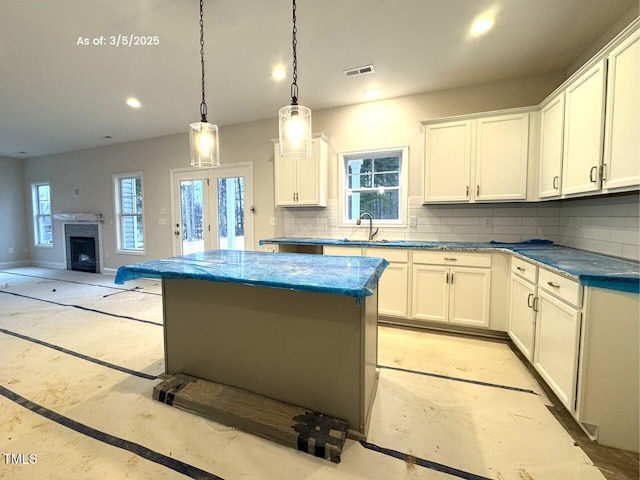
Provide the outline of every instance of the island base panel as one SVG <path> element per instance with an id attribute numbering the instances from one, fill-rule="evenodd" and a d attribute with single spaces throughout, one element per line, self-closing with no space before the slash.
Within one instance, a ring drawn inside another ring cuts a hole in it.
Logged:
<path id="1" fill-rule="evenodd" d="M 377 351 L 377 291 L 358 305 L 353 297 L 187 279 L 164 279 L 163 284 L 165 351 L 166 374 L 180 373 L 241 389 L 347 421 L 351 430 L 365 436 L 367 422 L 377 383 L 376 371 Z"/>

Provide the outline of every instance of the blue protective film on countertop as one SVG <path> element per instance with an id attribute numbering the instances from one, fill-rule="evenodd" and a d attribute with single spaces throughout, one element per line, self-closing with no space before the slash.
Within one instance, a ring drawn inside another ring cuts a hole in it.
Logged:
<path id="1" fill-rule="evenodd" d="M 382 240 L 374 241 L 341 239 L 295 238 L 280 237 L 266 240 L 261 240 L 259 244 L 293 244 L 316 245 L 335 245 L 361 247 L 374 247 L 460 250 L 494 252 L 513 252 L 527 259 L 552 268 L 577 279 L 582 285 L 634 293 L 640 293 L 640 266 L 638 262 L 556 245 L 547 240 L 535 239 L 517 243 L 504 243 L 493 241 L 485 243 L 455 242 L 428 242 L 405 240 Z"/>
<path id="2" fill-rule="evenodd" d="M 385 259 L 373 257 L 345 257 L 305 254 L 297 254 L 220 250 L 213 250 L 183 256 L 145 262 L 118 267 L 115 284 L 122 284 L 126 281 L 138 278 L 181 279 L 195 279 L 227 283 L 234 283 L 275 288 L 349 296 L 356 298 L 358 304 L 364 297 L 372 295 L 384 270 L 389 264 Z"/>

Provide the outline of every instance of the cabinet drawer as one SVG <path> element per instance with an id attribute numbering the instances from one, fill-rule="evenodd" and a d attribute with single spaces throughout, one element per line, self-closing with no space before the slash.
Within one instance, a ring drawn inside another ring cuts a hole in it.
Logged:
<path id="1" fill-rule="evenodd" d="M 511 272 L 535 284 L 537 279 L 537 272 L 538 268 L 534 265 L 518 258 L 512 257 L 511 262 Z"/>
<path id="2" fill-rule="evenodd" d="M 385 259 L 390 262 L 403 263 L 408 263 L 408 251 L 406 250 L 390 248 L 368 248 L 364 251 L 364 255 L 368 257 L 380 257 Z"/>
<path id="3" fill-rule="evenodd" d="M 582 306 L 582 288 L 578 282 L 572 280 L 542 268 L 539 271 L 538 286 L 546 291 L 559 298 L 577 307 Z"/>
<path id="4" fill-rule="evenodd" d="M 453 266 L 491 267 L 491 255 L 487 254 L 469 253 L 457 251 L 413 251 L 413 264 L 432 264 Z"/>
<path id="5" fill-rule="evenodd" d="M 323 254 L 327 255 L 344 256 L 362 256 L 362 249 L 359 247 L 337 246 L 333 246 L 325 245 L 323 248 Z"/>

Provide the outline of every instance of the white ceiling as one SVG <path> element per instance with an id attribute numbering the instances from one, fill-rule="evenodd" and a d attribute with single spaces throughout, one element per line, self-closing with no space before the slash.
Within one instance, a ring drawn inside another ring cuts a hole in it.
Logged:
<path id="1" fill-rule="evenodd" d="M 198 0 L 0 0 L 0 156 L 25 158 L 188 131 L 189 122 L 199 121 L 200 88 Z M 380 89 L 380 99 L 564 69 L 638 0 L 298 0 L 298 40 L 299 102 L 314 110 L 363 102 L 365 89 L 374 85 Z M 278 109 L 290 102 L 291 62 L 291 0 L 205 0 L 205 50 L 207 102 L 210 122 L 225 125 L 277 116 Z M 79 46 L 78 38 L 110 37 L 119 35 L 158 36 L 158 46 Z M 498 20 L 494 29 L 485 36 L 470 39 L 467 32 L 475 17 L 492 10 Z M 374 63 L 376 74 L 346 79 L 343 69 Z M 269 76 L 273 66 L 280 63 L 289 67 L 286 79 L 278 83 Z M 144 106 L 134 111 L 123 102 L 128 95 L 138 97 Z"/>

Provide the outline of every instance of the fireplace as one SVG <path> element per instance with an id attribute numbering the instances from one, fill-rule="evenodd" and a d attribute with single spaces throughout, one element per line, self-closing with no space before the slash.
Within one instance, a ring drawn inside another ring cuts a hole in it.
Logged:
<path id="1" fill-rule="evenodd" d="M 96 256 L 95 239 L 91 237 L 81 237 L 71 236 L 70 240 L 71 270 L 75 270 L 96 273 Z"/>
<path id="2" fill-rule="evenodd" d="M 66 249 L 66 263 L 67 269 L 88 272 L 97 273 L 101 273 L 100 256 L 100 233 L 98 223 L 81 222 L 83 223 L 65 223 L 64 226 Z"/>

